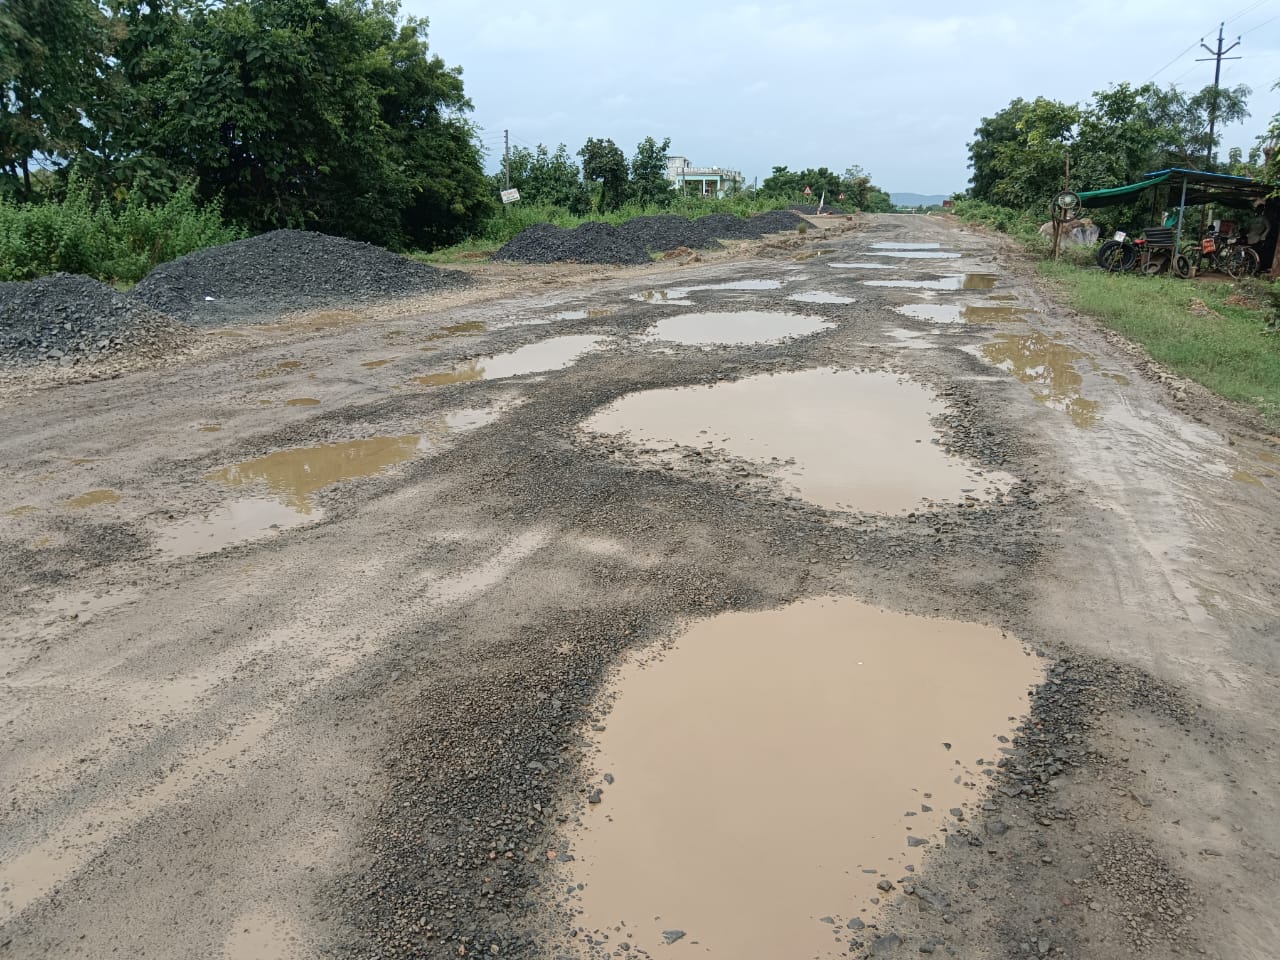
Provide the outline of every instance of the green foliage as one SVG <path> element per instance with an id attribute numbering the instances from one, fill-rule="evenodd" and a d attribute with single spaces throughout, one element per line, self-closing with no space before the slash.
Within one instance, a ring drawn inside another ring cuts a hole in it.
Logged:
<path id="1" fill-rule="evenodd" d="M 94 0 L 7 0 L 0 9 L 0 193 L 30 198 L 34 192 L 32 168 L 37 162 L 58 162 L 70 157 L 90 143 L 94 131 L 84 123 L 84 107 L 101 94 L 108 67 L 106 55 L 106 21 Z"/>
<path id="2" fill-rule="evenodd" d="M 582 180 L 579 166 L 570 156 L 565 145 L 561 142 L 553 154 L 541 143 L 534 151 L 517 146 L 510 151 L 509 170 L 511 186 L 519 190 L 521 197 L 519 207 L 559 207 L 578 215 L 585 215 L 590 209 L 589 193 Z M 493 178 L 491 191 L 495 193 L 503 187 L 503 177 L 500 173 Z"/>
<path id="3" fill-rule="evenodd" d="M 1280 339 L 1265 332 L 1266 307 L 1256 308 L 1227 302 L 1227 298 L 1240 290 L 1236 285 L 1191 283 L 1173 278 L 1110 274 L 1102 271 L 1046 262 L 1040 269 L 1063 286 L 1074 305 L 1130 339 L 1142 344 L 1154 359 L 1231 400 L 1249 405 L 1274 424 L 1280 423 Z M 1191 300 L 1199 298 L 1219 316 L 1207 318 L 1191 312 Z"/>
<path id="4" fill-rule="evenodd" d="M 629 200 L 642 205 L 654 204 L 665 207 L 673 197 L 672 185 L 665 175 L 669 154 L 670 138 L 664 139 L 660 145 L 651 135 L 638 144 L 630 166 L 631 177 L 629 191 Z"/>
<path id="5" fill-rule="evenodd" d="M 620 208 L 626 201 L 627 197 L 629 173 L 626 159 L 622 152 L 611 139 L 589 138 L 578 154 L 582 159 L 583 180 L 591 183 L 599 181 L 601 185 L 599 193 L 592 198 L 592 208 L 600 212 L 606 212 Z"/>
<path id="6" fill-rule="evenodd" d="M 872 212 L 891 212 L 893 208 L 889 195 L 872 183 L 870 175 L 857 164 L 847 168 L 842 176 L 824 167 L 791 172 L 786 166 L 775 166 L 770 176 L 762 182 L 758 191 L 760 196 L 795 203 L 817 204 L 825 196 L 825 204 Z M 804 196 L 804 187 L 810 187 L 811 196 Z M 841 194 L 846 197 L 839 200 Z"/>
<path id="7" fill-rule="evenodd" d="M 86 274 L 105 281 L 137 282 L 155 265 L 205 247 L 233 241 L 244 236 L 243 229 L 226 225 L 216 204 L 200 204 L 193 185 L 185 185 L 160 205 L 135 197 L 116 208 L 105 202 L 93 204 L 86 183 L 72 180 L 64 199 L 25 204 L 0 200 L 0 281 L 24 280 L 59 271 Z"/>

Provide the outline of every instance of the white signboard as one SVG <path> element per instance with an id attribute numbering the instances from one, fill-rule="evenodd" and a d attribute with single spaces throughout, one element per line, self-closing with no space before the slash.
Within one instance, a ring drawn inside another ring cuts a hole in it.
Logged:
<path id="1" fill-rule="evenodd" d="M 517 189 L 512 188 L 500 191 L 500 195 L 503 203 L 507 204 L 515 202 L 520 199 L 519 193 Z"/>

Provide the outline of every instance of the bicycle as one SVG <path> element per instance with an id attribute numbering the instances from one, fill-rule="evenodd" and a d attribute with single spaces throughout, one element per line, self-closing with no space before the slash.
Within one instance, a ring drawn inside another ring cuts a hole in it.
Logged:
<path id="1" fill-rule="evenodd" d="M 1196 251 L 1195 267 L 1197 273 L 1213 271 L 1224 273 L 1233 279 L 1241 279 L 1256 275 L 1260 269 L 1260 259 L 1256 250 L 1241 242 L 1241 237 L 1210 234 L 1202 239 L 1200 250 Z"/>

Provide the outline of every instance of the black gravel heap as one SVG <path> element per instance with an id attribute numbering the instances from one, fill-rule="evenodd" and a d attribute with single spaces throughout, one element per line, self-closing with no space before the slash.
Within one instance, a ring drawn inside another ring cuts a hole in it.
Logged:
<path id="1" fill-rule="evenodd" d="M 588 221 L 571 230 L 548 224 L 536 224 L 519 233 L 493 255 L 493 259 L 531 263 L 567 262 L 587 264 L 611 264 L 634 265 L 651 263 L 652 259 L 644 243 L 634 237 L 624 235 L 618 228 L 604 222 Z"/>
<path id="2" fill-rule="evenodd" d="M 714 236 L 725 239 L 758 239 L 768 234 L 794 230 L 799 226 L 808 222 L 801 216 L 791 211 L 777 210 L 756 214 L 749 218 L 744 218 L 729 214 L 711 214 L 700 218 L 693 223 Z"/>
<path id="3" fill-rule="evenodd" d="M 818 210 L 817 205 L 794 204 L 787 208 L 787 209 L 803 215 L 818 215 Z M 828 204 L 822 206 L 822 214 L 841 215 L 846 215 L 848 211 L 836 205 Z"/>
<path id="4" fill-rule="evenodd" d="M 43 366 L 72 366 L 86 362 L 162 356 L 181 346 L 188 337 L 184 325 L 90 277 L 61 273 L 27 282 L 0 282 L 0 368 Z"/>
<path id="5" fill-rule="evenodd" d="M 134 288 L 133 295 L 161 311 L 198 325 L 271 320 L 286 311 L 337 307 L 367 300 L 413 296 L 459 287 L 470 281 L 463 273 L 441 270 L 368 244 L 313 232 L 279 230 L 244 240 L 201 250 L 157 267 Z"/>
<path id="6" fill-rule="evenodd" d="M 718 249 L 723 247 L 706 225 L 681 216 L 668 214 L 655 216 L 638 217 L 621 224 L 618 229 L 623 236 L 640 241 L 650 252 L 666 252 L 682 247 L 693 249 Z"/>

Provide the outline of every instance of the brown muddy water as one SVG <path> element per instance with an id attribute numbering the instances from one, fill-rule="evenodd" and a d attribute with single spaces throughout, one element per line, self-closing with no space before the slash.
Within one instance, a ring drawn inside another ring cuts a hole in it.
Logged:
<path id="1" fill-rule="evenodd" d="M 303 407 L 307 407 L 320 405 L 321 401 L 319 399 L 310 397 L 299 397 L 290 399 L 285 401 L 285 405 Z"/>
<path id="2" fill-rule="evenodd" d="M 96 506 L 113 504 L 121 501 L 121 496 L 118 492 L 108 489 L 100 489 L 87 492 L 78 496 L 71 498 L 66 501 L 67 506 L 78 509 L 90 508 Z"/>
<path id="3" fill-rule="evenodd" d="M 995 340 L 979 347 L 980 355 L 991 363 L 1010 373 L 1021 382 L 1029 385 L 1036 400 L 1068 414 L 1077 427 L 1092 427 L 1099 419 L 1099 402 L 1083 396 L 1084 378 L 1075 364 L 1092 359 L 1088 355 L 1038 332 L 1023 334 L 998 334 Z"/>
<path id="4" fill-rule="evenodd" d="M 819 290 L 817 291 L 809 291 L 788 295 L 787 300 L 805 303 L 836 304 L 850 304 L 856 302 L 855 298 Z"/>
<path id="5" fill-rule="evenodd" d="M 787 491 L 828 509 L 891 513 L 913 510 L 924 501 L 959 501 L 967 495 L 986 496 L 989 488 L 1006 489 L 1012 480 L 1004 474 L 980 472 L 975 466 L 945 453 L 935 442 L 939 436 L 930 419 L 945 409 L 928 387 L 887 372 L 856 372 L 823 368 L 759 376 L 704 386 L 638 392 L 624 396 L 591 416 L 583 426 L 590 432 L 625 435 L 633 444 L 671 453 L 677 447 L 698 448 L 756 462 Z"/>
<path id="6" fill-rule="evenodd" d="M 957 323 L 1000 323 L 1025 321 L 1034 311 L 1010 305 L 992 304 L 955 304 L 922 303 L 897 306 L 894 311 L 909 317 L 930 322 L 950 324 Z"/>
<path id="7" fill-rule="evenodd" d="M 820 317 L 779 312 L 741 311 L 733 312 L 683 314 L 661 320 L 647 330 L 646 334 L 655 339 L 687 345 L 724 345 L 770 343 L 811 335 L 826 330 L 834 329 L 836 325 Z"/>
<path id="8" fill-rule="evenodd" d="M 646 951 L 676 949 L 738 960 L 842 956 L 856 933 L 844 926 L 850 918 L 872 920 L 878 879 L 898 880 L 923 852 L 908 845 L 908 836 L 939 843 L 954 814 L 980 801 L 981 767 L 1000 758 L 1000 742 L 1028 707 L 1028 688 L 1040 680 L 1040 667 L 1018 640 L 990 627 L 890 613 L 849 598 L 808 599 L 774 611 L 729 613 L 695 623 L 658 660 L 623 667 L 608 690 L 614 704 L 595 740 L 594 764 L 602 794 L 567 840 L 575 860 L 565 869 L 584 889 L 570 902 L 583 912 L 577 925 Z M 665 931 L 684 933 L 673 947 L 665 947 Z"/>
<path id="9" fill-rule="evenodd" d="M 631 295 L 630 299 L 650 303 L 685 303 L 690 293 L 704 291 L 758 291 L 779 289 L 783 285 L 783 281 L 772 279 L 746 279 L 720 283 L 650 290 Z"/>
<path id="10" fill-rule="evenodd" d="M 897 288 L 942 290 L 988 290 L 994 287 L 998 278 L 995 274 L 973 273 L 972 274 L 950 275 L 937 280 L 904 279 L 898 280 L 873 280 L 863 281 L 864 285 Z"/>
<path id="11" fill-rule="evenodd" d="M 386 365 L 394 361 L 397 357 L 392 357 L 388 358 L 384 358 L 368 361 L 361 363 L 361 367 L 368 369 L 375 369 Z"/>
<path id="12" fill-rule="evenodd" d="M 587 335 L 565 335 L 536 342 L 506 353 L 467 361 L 451 370 L 413 378 L 414 382 L 426 386 L 437 386 L 479 380 L 492 380 L 558 370 L 570 366 L 586 353 L 602 348 L 609 338 Z"/>
<path id="13" fill-rule="evenodd" d="M 215 552 L 224 548 L 274 535 L 294 527 L 319 520 L 323 513 L 318 509 L 308 512 L 292 505 L 268 498 L 250 497 L 231 501 L 198 515 L 157 527 L 155 535 L 156 548 L 168 559 Z"/>

